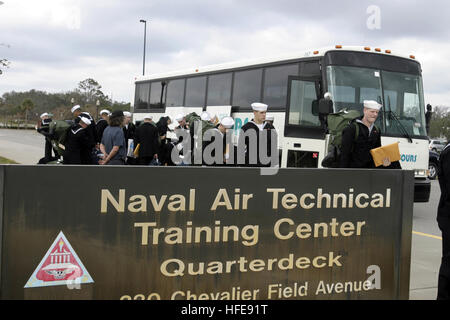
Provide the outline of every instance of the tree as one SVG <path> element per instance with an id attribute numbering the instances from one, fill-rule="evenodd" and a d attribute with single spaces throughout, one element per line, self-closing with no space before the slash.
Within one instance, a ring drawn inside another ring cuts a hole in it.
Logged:
<path id="1" fill-rule="evenodd" d="M 92 78 L 89 78 L 79 82 L 78 87 L 76 90 L 77 91 L 82 95 L 83 101 L 84 104 L 88 104 L 95 105 L 96 101 L 99 100 L 105 100 L 105 96 L 104 94 L 100 89 L 102 88 L 100 84 Z"/>
<path id="2" fill-rule="evenodd" d="M 9 67 L 10 62 L 6 59 L 0 59 L 0 76 L 3 72 L 2 69 L 6 68 L 10 68 Z"/>
<path id="3" fill-rule="evenodd" d="M 34 104 L 32 100 L 28 98 L 22 102 L 21 108 L 25 114 L 25 122 L 27 122 L 28 118 L 28 111 L 30 111 L 34 108 Z"/>
<path id="4" fill-rule="evenodd" d="M 450 139 L 450 114 L 448 108 L 442 107 L 435 107 L 431 118 L 430 125 L 430 131 L 428 135 L 431 138 L 446 137 L 446 139 Z"/>
<path id="5" fill-rule="evenodd" d="M 130 103 L 114 101 L 102 92 L 100 84 L 93 79 L 89 78 L 79 82 L 78 87 L 72 90 L 66 92 L 50 93 L 33 89 L 25 92 L 19 92 L 13 91 L 4 93 L 0 98 L 0 117 L 13 117 L 17 118 L 25 116 L 28 120 L 38 119 L 39 114 L 46 112 L 53 113 L 53 118 L 59 120 L 72 118 L 71 110 L 72 104 L 71 100 L 74 99 L 75 104 L 79 104 L 94 117 L 98 117 L 98 110 L 103 109 L 130 111 Z M 98 99 L 100 103 L 99 107 L 96 103 Z M 28 99 L 31 101 L 24 102 Z"/>

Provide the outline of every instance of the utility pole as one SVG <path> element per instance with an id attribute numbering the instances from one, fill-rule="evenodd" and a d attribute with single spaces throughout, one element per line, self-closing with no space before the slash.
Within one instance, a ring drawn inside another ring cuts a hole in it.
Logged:
<path id="1" fill-rule="evenodd" d="M 144 23 L 144 41 L 143 58 L 143 77 L 145 74 L 145 65 L 146 49 L 146 20 L 141 19 L 140 22 L 143 23 Z"/>

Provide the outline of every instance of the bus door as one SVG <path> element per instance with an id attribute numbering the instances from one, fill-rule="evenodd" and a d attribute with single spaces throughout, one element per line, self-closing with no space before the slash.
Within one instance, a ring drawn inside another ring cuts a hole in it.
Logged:
<path id="1" fill-rule="evenodd" d="M 325 136 L 326 130 L 321 116 L 319 116 L 319 100 L 321 96 L 320 78 L 315 77 L 289 76 L 288 81 L 287 104 L 285 121 L 284 138 L 282 144 L 282 156 L 281 167 L 302 167 L 317 168 L 325 155 Z"/>

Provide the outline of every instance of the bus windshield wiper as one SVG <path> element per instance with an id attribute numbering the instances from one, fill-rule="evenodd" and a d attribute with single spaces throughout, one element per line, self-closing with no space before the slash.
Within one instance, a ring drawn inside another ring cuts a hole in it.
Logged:
<path id="1" fill-rule="evenodd" d="M 394 111 L 390 110 L 385 112 L 388 113 L 389 113 L 390 117 L 388 118 L 396 120 L 398 124 L 399 124 L 402 131 L 403 131 L 404 137 L 406 137 L 411 144 L 413 142 L 411 137 L 407 131 L 406 129 L 401 122 L 399 118 Z"/>
<path id="2" fill-rule="evenodd" d="M 390 115 L 393 116 L 388 118 L 396 120 L 403 132 L 405 137 L 407 138 L 410 143 L 412 143 L 413 142 L 411 137 L 408 133 L 406 129 L 401 122 L 397 114 L 393 111 L 392 112 L 390 97 L 388 96 L 387 98 L 389 111 L 385 111 Z"/>

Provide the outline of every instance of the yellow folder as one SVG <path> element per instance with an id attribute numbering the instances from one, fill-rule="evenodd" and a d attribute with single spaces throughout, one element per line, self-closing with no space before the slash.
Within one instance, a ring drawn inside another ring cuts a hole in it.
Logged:
<path id="1" fill-rule="evenodd" d="M 138 157 L 139 155 L 140 143 L 138 143 L 133 153 L 135 157 Z"/>
<path id="2" fill-rule="evenodd" d="M 383 164 L 383 159 L 387 158 L 391 161 L 389 162 L 399 161 L 401 157 L 400 155 L 399 148 L 399 143 L 398 142 L 372 149 L 370 152 L 374 161 L 375 166 L 377 167 Z"/>

